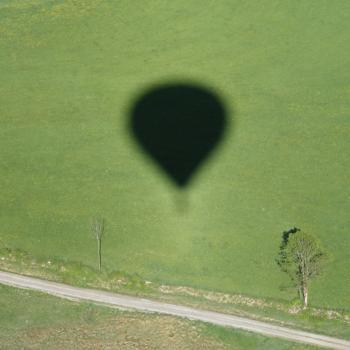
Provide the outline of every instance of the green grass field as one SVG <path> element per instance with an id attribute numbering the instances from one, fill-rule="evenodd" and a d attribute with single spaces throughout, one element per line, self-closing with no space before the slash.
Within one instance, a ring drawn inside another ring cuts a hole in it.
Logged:
<path id="1" fill-rule="evenodd" d="M 189 349 L 228 349 L 236 350 L 245 349 L 273 349 L 286 350 L 317 349 L 313 347 L 226 328 L 181 319 L 167 316 L 120 311 L 85 303 L 76 303 L 56 298 L 43 294 L 11 288 L 0 285 L 0 307 L 1 311 L 0 326 L 0 349 L 53 349 L 57 350 L 64 349 Z"/>
<path id="2" fill-rule="evenodd" d="M 348 0 L 267 1 L 144 1 L 140 2 L 116 1 L 2 0 L 0 4 L 0 161 L 0 238 L 7 245 L 23 249 L 37 256 L 55 256 L 96 266 L 95 244 L 89 231 L 89 220 L 98 213 L 107 219 L 107 230 L 103 245 L 103 266 L 107 269 L 138 273 L 146 279 L 158 282 L 270 298 L 289 300 L 296 296 L 292 289 L 279 290 L 288 281 L 275 264 L 282 231 L 295 225 L 317 236 L 330 253 L 331 260 L 323 277 L 312 284 L 309 304 L 316 306 L 350 309 L 350 256 L 348 171 L 350 86 L 350 4 Z M 138 146 L 128 130 L 129 114 L 136 97 L 157 83 L 190 82 L 210 88 L 220 96 L 225 105 L 230 122 L 223 141 L 194 177 L 186 190 L 179 190 Z M 188 201 L 187 208 L 180 212 L 177 207 L 177 201 Z"/>

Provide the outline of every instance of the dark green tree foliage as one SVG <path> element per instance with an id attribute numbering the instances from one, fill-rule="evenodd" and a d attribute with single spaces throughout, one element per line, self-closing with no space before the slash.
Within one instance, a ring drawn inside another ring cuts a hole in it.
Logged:
<path id="1" fill-rule="evenodd" d="M 308 304 L 309 285 L 311 280 L 322 272 L 326 256 L 325 252 L 318 241 L 311 235 L 295 227 L 287 231 L 283 232 L 283 237 L 277 262 L 281 269 L 288 274 L 292 281 L 294 286 L 298 289 L 299 295 L 302 300 L 305 308 Z"/>

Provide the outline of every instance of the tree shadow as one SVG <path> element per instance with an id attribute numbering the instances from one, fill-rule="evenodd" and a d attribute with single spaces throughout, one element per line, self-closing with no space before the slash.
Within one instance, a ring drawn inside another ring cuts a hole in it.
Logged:
<path id="1" fill-rule="evenodd" d="M 294 234 L 301 230 L 302 229 L 300 229 L 296 227 L 293 227 L 289 229 L 282 232 L 282 240 L 279 249 L 278 257 L 274 260 L 281 269 L 282 267 L 282 271 L 286 271 L 285 270 L 283 266 L 287 258 L 286 251 L 286 250 L 290 237 Z"/>
<path id="2" fill-rule="evenodd" d="M 290 235 L 295 233 L 299 231 L 300 231 L 300 229 L 296 227 L 292 227 L 294 228 L 290 228 L 289 230 L 283 231 L 282 236 L 281 248 L 284 248 L 288 243 Z"/>
<path id="3" fill-rule="evenodd" d="M 180 189 L 188 185 L 194 173 L 212 152 L 222 138 L 228 123 L 225 109 L 219 98 L 212 92 L 205 88 L 195 85 L 178 83 L 158 86 L 147 91 L 137 99 L 130 112 L 130 128 L 131 132 L 141 147 L 165 172 Z"/>

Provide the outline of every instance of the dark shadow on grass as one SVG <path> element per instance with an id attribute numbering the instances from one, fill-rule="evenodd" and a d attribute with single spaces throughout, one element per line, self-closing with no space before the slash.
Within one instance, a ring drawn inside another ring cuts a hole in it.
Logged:
<path id="1" fill-rule="evenodd" d="M 296 227 L 292 227 L 294 228 L 290 228 L 289 230 L 283 231 L 282 236 L 282 242 L 280 248 L 281 246 L 281 249 L 285 247 L 288 243 L 290 235 L 295 233 L 299 231 L 300 231 L 300 229 Z"/>
<path id="2" fill-rule="evenodd" d="M 225 108 L 216 95 L 207 89 L 196 85 L 184 84 L 168 84 L 153 88 L 141 95 L 132 107 L 130 125 L 131 132 L 141 147 L 165 172 L 178 187 L 183 188 L 188 185 L 194 173 L 212 152 L 215 147 L 222 138 L 227 124 Z"/>

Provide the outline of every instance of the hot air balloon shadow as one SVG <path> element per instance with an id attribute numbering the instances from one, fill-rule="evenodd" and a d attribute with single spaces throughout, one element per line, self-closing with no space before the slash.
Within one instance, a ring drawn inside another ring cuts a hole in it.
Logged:
<path id="1" fill-rule="evenodd" d="M 137 142 L 143 149 L 164 171 L 178 188 L 184 189 L 188 186 L 199 167 L 203 163 L 220 141 L 227 125 L 225 109 L 217 96 L 208 89 L 196 85 L 184 84 L 168 84 L 152 88 L 137 99 L 131 111 L 130 129 Z"/>

